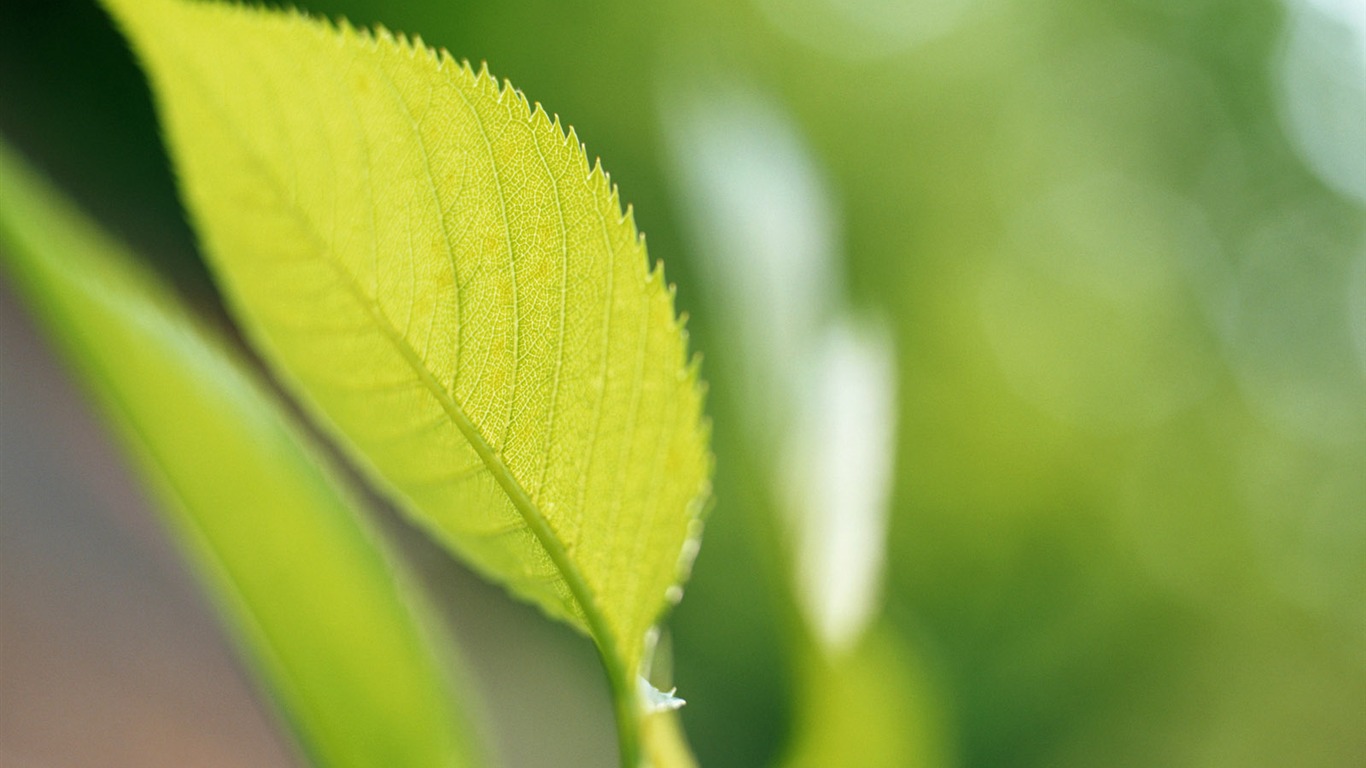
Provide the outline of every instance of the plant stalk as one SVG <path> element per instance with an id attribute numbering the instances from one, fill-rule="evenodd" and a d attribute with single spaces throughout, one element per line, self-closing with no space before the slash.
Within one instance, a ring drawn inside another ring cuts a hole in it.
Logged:
<path id="1" fill-rule="evenodd" d="M 621 768 L 641 768 L 640 722 L 635 681 L 602 648 L 598 649 L 608 678 L 616 725 Z"/>

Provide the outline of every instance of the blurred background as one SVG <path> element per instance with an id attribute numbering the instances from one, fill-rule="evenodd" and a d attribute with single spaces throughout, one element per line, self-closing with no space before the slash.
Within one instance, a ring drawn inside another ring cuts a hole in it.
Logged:
<path id="1" fill-rule="evenodd" d="M 642 2 L 305 0 L 306 10 L 407 32 L 489 68 L 565 119 L 611 172 L 677 288 L 712 388 L 718 498 L 687 596 L 671 620 L 673 667 L 688 735 L 702 766 L 1366 766 L 1366 5 L 1358 0 L 720 0 Z M 7 765 L 288 765 L 298 759 L 259 704 L 121 463 L 0 279 L 0 763 Z M 143 80 L 117 34 L 90 0 L 5 0 L 0 5 L 0 130 L 113 229 L 159 265 L 211 315 L 221 311 L 182 217 Z M 506 766 L 614 764 L 606 690 L 587 643 L 469 576 L 379 509 L 445 607 L 489 710 L 490 730 Z"/>

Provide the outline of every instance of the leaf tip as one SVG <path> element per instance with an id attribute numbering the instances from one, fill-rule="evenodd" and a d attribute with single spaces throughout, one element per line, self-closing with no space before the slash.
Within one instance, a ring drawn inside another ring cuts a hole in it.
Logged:
<path id="1" fill-rule="evenodd" d="M 497 99 L 501 101 L 501 94 L 496 79 L 490 72 L 487 60 L 480 60 L 477 70 L 473 70 L 473 85 L 477 88 L 481 88 L 486 90 Z"/>
<path id="2" fill-rule="evenodd" d="M 530 121 L 534 121 L 536 111 L 544 112 L 538 102 L 534 108 L 524 92 L 513 87 L 510 81 L 504 80 L 504 92 L 512 95 L 516 117 Z M 550 124 L 547 116 L 544 121 L 545 127 L 549 128 Z"/>

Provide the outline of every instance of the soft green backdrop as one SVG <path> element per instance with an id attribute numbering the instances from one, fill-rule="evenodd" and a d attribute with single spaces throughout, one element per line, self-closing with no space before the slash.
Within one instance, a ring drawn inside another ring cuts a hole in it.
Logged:
<path id="1" fill-rule="evenodd" d="M 796 137 L 765 162 L 720 166 L 753 203 L 746 243 L 777 243 L 811 205 L 828 216 L 840 302 L 884 316 L 896 347 L 899 395 L 885 611 L 873 636 L 912 693 L 877 703 L 907 730 L 943 744 L 919 759 L 950 765 L 1359 766 L 1366 758 L 1366 213 L 1366 32 L 1350 3 L 1222 0 L 1095 3 L 1055 0 L 601 2 L 402 3 L 312 0 L 306 8 L 412 33 L 490 68 L 573 125 L 633 203 L 653 256 L 665 259 L 706 360 L 718 451 L 717 503 L 687 597 L 673 619 L 674 676 L 688 702 L 682 719 L 704 766 L 753 766 L 777 759 L 820 703 L 798 693 L 822 690 L 789 595 L 785 555 L 774 545 L 779 500 L 754 444 L 746 355 L 735 343 L 747 315 L 724 303 L 697 250 L 735 232 L 688 214 L 684 165 L 745 132 Z M 0 7 L 0 131 L 33 153 L 95 211 L 211 304 L 213 295 L 192 254 L 139 74 L 96 8 L 85 3 L 12 0 Z M 792 166 L 814 169 L 818 199 L 795 202 L 779 193 Z M 681 145 L 670 126 L 699 125 Z"/>

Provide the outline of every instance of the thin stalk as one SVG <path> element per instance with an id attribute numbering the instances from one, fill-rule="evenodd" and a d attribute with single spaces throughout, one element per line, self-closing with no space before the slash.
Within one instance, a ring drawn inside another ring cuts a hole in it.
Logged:
<path id="1" fill-rule="evenodd" d="M 636 685 L 629 675 L 610 657 L 606 651 L 599 647 L 599 652 L 609 683 L 616 725 L 621 768 L 639 768 L 641 764 L 640 741 L 639 727 L 640 723 L 637 701 Z"/>

